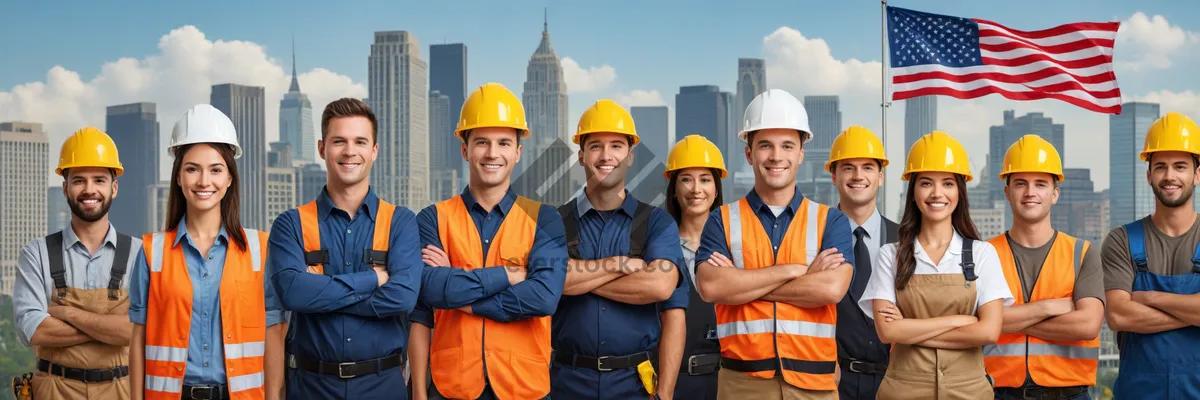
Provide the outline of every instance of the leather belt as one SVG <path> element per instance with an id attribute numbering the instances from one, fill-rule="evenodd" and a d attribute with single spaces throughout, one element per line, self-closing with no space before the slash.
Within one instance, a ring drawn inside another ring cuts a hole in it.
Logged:
<path id="1" fill-rule="evenodd" d="M 874 375 L 884 374 L 888 365 L 887 363 L 875 363 L 846 358 L 838 357 L 839 364 L 848 371 L 861 374 Z"/>
<path id="2" fill-rule="evenodd" d="M 196 386 L 184 385 L 182 389 L 181 399 L 186 400 L 224 400 L 230 398 L 227 385 L 220 384 L 218 385 L 212 385 Z"/>
<path id="3" fill-rule="evenodd" d="M 401 367 L 401 376 L 403 376 L 404 354 L 395 354 L 376 359 L 356 362 L 326 362 L 295 355 L 288 354 L 288 368 L 299 368 L 312 372 L 337 376 L 343 379 L 348 379 L 363 375 L 378 373 L 392 368 Z"/>
<path id="4" fill-rule="evenodd" d="M 1078 395 L 1087 391 L 1088 386 L 1058 387 L 1025 386 L 1017 388 L 995 388 L 996 394 L 1005 397 L 1016 398 L 1026 400 L 1056 400 L 1068 398 Z"/>
<path id="5" fill-rule="evenodd" d="M 699 354 L 688 357 L 687 364 L 686 373 L 691 376 L 706 375 L 718 372 L 721 366 L 721 357 L 719 353 L 712 353 L 710 354 Z"/>
<path id="6" fill-rule="evenodd" d="M 37 369 L 51 375 L 88 383 L 96 383 L 112 381 L 125 377 L 129 375 L 129 366 L 121 366 L 105 369 L 85 369 L 66 367 L 52 363 L 43 359 L 39 359 L 37 363 Z"/>
<path id="7" fill-rule="evenodd" d="M 652 350 L 623 356 L 606 356 L 596 357 L 566 353 L 556 351 L 553 356 L 554 360 L 559 363 L 578 367 L 594 369 L 603 372 L 619 369 L 633 368 L 645 361 L 651 360 L 657 357 L 657 348 Z"/>

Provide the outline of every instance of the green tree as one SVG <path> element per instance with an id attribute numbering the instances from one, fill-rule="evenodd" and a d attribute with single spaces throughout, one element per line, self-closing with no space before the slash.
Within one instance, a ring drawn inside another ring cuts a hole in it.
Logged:
<path id="1" fill-rule="evenodd" d="M 12 299 L 8 296 L 0 296 L 0 385 L 3 385 L 6 391 L 10 388 L 12 377 L 33 371 L 35 366 L 35 358 L 31 349 L 23 345 L 20 341 L 14 317 Z"/>

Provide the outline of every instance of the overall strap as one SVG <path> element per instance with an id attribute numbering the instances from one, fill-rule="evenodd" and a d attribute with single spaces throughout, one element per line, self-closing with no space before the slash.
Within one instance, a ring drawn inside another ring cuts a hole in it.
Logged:
<path id="1" fill-rule="evenodd" d="M 133 250 L 131 237 L 117 232 L 116 252 L 110 272 L 110 279 L 108 287 L 108 296 L 109 300 L 115 300 L 119 299 L 118 292 L 120 289 L 122 280 L 127 272 L 129 258 Z"/>
<path id="2" fill-rule="evenodd" d="M 318 208 L 316 201 L 312 201 L 298 208 L 299 218 L 301 225 L 301 230 L 305 264 L 309 266 L 317 266 L 324 274 L 324 266 L 329 263 L 329 256 L 328 251 L 321 246 L 319 225 Z"/>
<path id="3" fill-rule="evenodd" d="M 973 261 L 973 254 L 972 252 L 974 239 L 968 238 L 963 238 L 962 242 L 961 261 L 960 265 L 962 266 L 964 277 L 969 282 L 976 281 L 978 277 L 975 272 L 975 264 Z"/>
<path id="4" fill-rule="evenodd" d="M 1135 265 L 1137 272 L 1148 272 L 1148 267 L 1144 241 L 1144 229 L 1142 220 L 1136 220 L 1125 225 L 1128 239 L 1131 258 Z M 1193 263 L 1197 257 L 1194 254 Z M 1192 269 L 1195 271 L 1195 263 Z"/>
<path id="5" fill-rule="evenodd" d="M 645 245 L 649 227 L 649 220 L 654 207 L 639 200 L 632 222 L 630 241 L 630 250 L 629 257 L 641 259 L 644 255 L 645 251 Z"/>
<path id="6" fill-rule="evenodd" d="M 393 217 L 396 208 L 397 207 L 379 198 L 378 205 L 375 218 L 372 247 L 364 251 L 363 256 L 363 262 L 367 264 L 382 265 L 387 266 L 389 244 Z"/>
<path id="7" fill-rule="evenodd" d="M 65 281 L 65 271 L 63 259 L 63 234 L 61 230 L 46 237 L 47 253 L 51 275 L 56 290 L 56 294 L 59 299 L 63 299 L 66 295 L 66 291 L 67 285 Z"/>
<path id="8" fill-rule="evenodd" d="M 578 247 L 579 243 L 579 224 L 576 205 L 576 198 L 572 200 L 556 209 L 563 219 L 565 231 L 567 248 L 569 257 L 575 259 L 583 259 L 580 255 Z"/>

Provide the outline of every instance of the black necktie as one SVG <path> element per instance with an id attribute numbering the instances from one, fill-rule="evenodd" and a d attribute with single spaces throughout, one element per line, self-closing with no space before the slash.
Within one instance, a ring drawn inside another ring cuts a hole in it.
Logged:
<path id="1" fill-rule="evenodd" d="M 864 292 L 871 274 L 872 265 L 869 251 L 866 242 L 865 244 L 866 233 L 865 229 L 860 226 L 854 230 L 855 241 L 854 250 L 854 276 L 851 288 L 852 297 L 859 300 Z"/>

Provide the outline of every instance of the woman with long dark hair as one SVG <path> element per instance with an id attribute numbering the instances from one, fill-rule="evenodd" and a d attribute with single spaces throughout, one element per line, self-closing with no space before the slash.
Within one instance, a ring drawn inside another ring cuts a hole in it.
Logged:
<path id="1" fill-rule="evenodd" d="M 880 340 L 893 344 L 888 368 L 878 393 L 878 399 L 993 399 L 994 394 L 984 368 L 982 346 L 997 342 L 1003 322 L 1002 308 L 1014 301 L 1003 274 L 995 248 L 981 239 L 969 215 L 966 185 L 972 178 L 966 152 L 960 143 L 946 133 L 935 131 L 919 139 L 910 150 L 902 179 L 909 182 L 898 242 L 883 246 L 859 306 L 873 318 Z"/>
<path id="2" fill-rule="evenodd" d="M 678 379 L 674 384 L 674 399 L 717 399 L 717 373 L 720 361 L 720 347 L 716 334 L 716 320 L 714 307 L 700 298 L 695 285 L 695 259 L 704 225 L 712 211 L 717 210 L 722 204 L 722 181 L 727 175 L 722 155 L 716 145 L 699 135 L 689 135 L 675 145 L 669 153 L 665 175 L 668 180 L 665 207 L 678 225 L 681 238 L 681 244 L 685 260 L 677 265 L 685 267 L 686 284 L 690 285 L 688 307 L 686 311 L 687 337 Z"/>
<path id="3" fill-rule="evenodd" d="M 134 327 L 130 349 L 131 389 L 133 399 L 167 399 L 214 398 L 247 399 L 279 398 L 283 375 L 281 309 L 268 279 L 264 279 L 267 236 L 264 232 L 241 228 L 239 208 L 239 178 L 236 160 L 242 152 L 232 123 L 226 115 L 209 105 L 198 105 L 186 112 L 174 128 L 168 152 L 173 158 L 165 231 L 145 235 L 132 275 L 129 315 Z"/>

